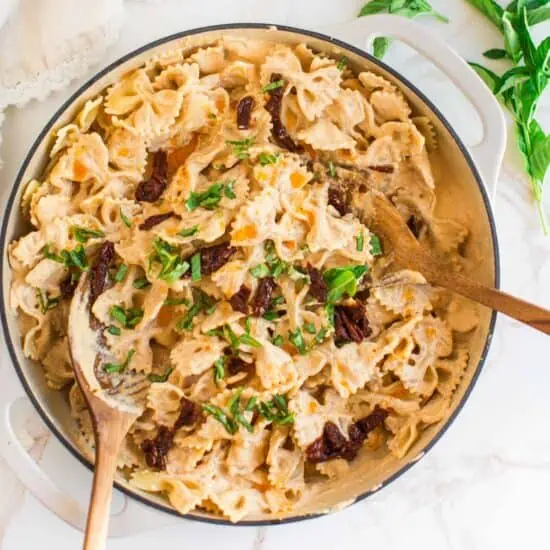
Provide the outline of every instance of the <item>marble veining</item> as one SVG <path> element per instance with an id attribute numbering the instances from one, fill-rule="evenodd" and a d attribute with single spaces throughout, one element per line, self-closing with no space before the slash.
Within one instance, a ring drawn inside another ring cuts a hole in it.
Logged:
<path id="1" fill-rule="evenodd" d="M 488 361 L 472 395 L 456 421 L 432 451 L 396 482 L 360 503 L 318 520 L 275 527 L 245 528 L 218 527 L 177 519 L 162 528 L 108 541 L 109 550 L 143 550 L 155 547 L 237 550 L 323 550 L 365 548 L 441 550 L 503 550 L 520 548 L 547 549 L 547 497 L 550 490 L 550 400 L 549 339 L 511 320 L 500 317 Z M 199 3 L 176 0 L 159 0 L 148 2 L 127 2 L 127 18 L 119 42 L 104 60 L 105 64 L 145 42 L 179 30 L 209 24 L 238 21 L 269 21 L 311 28 L 352 19 L 362 4 L 362 0 L 312 0 L 267 2 L 263 0 L 203 0 Z M 550 237 L 542 236 L 525 175 L 513 139 L 509 139 L 495 205 L 502 264 L 502 288 L 550 309 Z M 62 550 L 80 547 L 81 534 L 57 518 L 30 495 L 0 459 L 0 549 L 21 550 L 47 546 Z M 25 447 L 52 477 L 65 478 L 64 487 L 84 505 L 91 477 L 50 434 L 30 405 L 18 407 L 18 432 Z M 397 45 L 386 60 L 432 97 L 468 143 L 481 134 L 467 103 L 457 98 L 443 74 L 409 48 Z M 0 153 L 6 162 L 0 174 L 0 191 L 4 197 L 31 142 L 53 112 L 80 82 L 40 103 L 33 102 L 20 111 L 11 108 L 6 112 L 5 137 Z M 432 0 L 432 5 L 453 19 L 447 27 L 427 20 L 422 22 L 468 59 L 480 59 L 480 52 L 500 45 L 497 33 L 462 0 Z M 0 380 L 15 376 L 4 348 L 0 356 Z M 550 132 L 550 103 L 548 93 L 538 113 L 542 125 Z M 550 33 L 550 25 L 542 24 L 536 29 L 539 38 Z M 505 66 L 497 61 L 493 66 L 499 71 Z M 550 200 L 545 201 L 550 213 Z"/>

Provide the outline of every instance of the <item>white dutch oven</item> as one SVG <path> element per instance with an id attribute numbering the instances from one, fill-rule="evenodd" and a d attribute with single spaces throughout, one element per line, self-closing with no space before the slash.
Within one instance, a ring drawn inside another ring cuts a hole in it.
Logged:
<path id="1" fill-rule="evenodd" d="M 416 113 L 430 118 L 438 134 L 439 150 L 432 160 L 438 182 L 438 214 L 456 217 L 457 205 L 461 210 L 461 217 L 467 219 L 471 235 L 466 250 L 471 277 L 485 284 L 499 286 L 498 250 L 489 197 L 493 195 L 506 139 L 505 123 L 500 107 L 484 84 L 459 56 L 416 24 L 393 16 L 372 16 L 327 31 L 332 35 L 345 37 L 347 44 L 328 36 L 298 29 L 257 24 L 233 24 L 188 31 L 153 42 L 122 58 L 99 73 L 70 98 L 53 117 L 34 143 L 19 172 L 9 199 L 0 237 L 2 281 L 0 297 L 3 333 L 13 364 L 26 393 L 50 429 L 79 460 L 90 466 L 71 440 L 74 427 L 64 395 L 47 388 L 41 367 L 23 356 L 14 311 L 9 308 L 10 271 L 7 259 L 7 244 L 27 230 L 19 208 L 23 184 L 33 177 L 39 177 L 47 161 L 51 137 L 56 129 L 70 122 L 84 102 L 118 79 L 123 74 L 139 66 L 152 55 L 175 47 L 190 48 L 211 43 L 222 35 L 233 34 L 264 38 L 285 43 L 306 43 L 316 50 L 323 51 L 335 57 L 346 56 L 355 71 L 374 70 L 392 81 L 403 91 Z M 403 473 L 432 447 L 460 410 L 473 386 L 487 354 L 496 316 L 488 311 L 481 311 L 479 327 L 471 337 L 469 369 L 454 397 L 450 415 L 439 423 L 428 428 L 404 459 L 386 458 L 365 463 L 358 459 L 352 465 L 348 476 L 327 487 L 321 498 L 295 511 L 281 521 L 295 521 L 326 513 L 357 501 L 379 490 Z M 484 139 L 475 147 L 467 149 L 444 118 L 417 88 L 394 71 L 365 53 L 368 44 L 377 34 L 396 37 L 412 46 L 442 69 L 470 100 L 480 115 L 484 128 Z M 85 510 L 72 498 L 56 488 L 40 467 L 28 454 L 13 431 L 13 406 L 24 394 L 13 376 L 0 385 L 0 453 L 32 494 L 65 521 L 80 529 L 85 525 Z M 127 496 L 123 511 L 112 518 L 110 535 L 121 536 L 168 523 L 170 516 L 156 512 L 153 508 L 174 512 L 162 497 L 131 489 L 121 477 L 117 485 Z M 205 512 L 194 512 L 186 517 L 224 524 L 226 522 Z M 257 516 L 244 524 L 270 523 L 269 518 Z"/>

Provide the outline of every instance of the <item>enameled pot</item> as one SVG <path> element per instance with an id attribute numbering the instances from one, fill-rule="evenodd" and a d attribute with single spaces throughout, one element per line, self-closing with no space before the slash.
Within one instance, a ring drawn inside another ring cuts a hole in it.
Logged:
<path id="1" fill-rule="evenodd" d="M 495 227 L 489 197 L 493 193 L 504 148 L 506 131 L 500 107 L 482 82 L 456 54 L 440 41 L 428 36 L 416 24 L 391 16 L 372 16 L 332 30 L 330 34 L 345 35 L 350 43 L 345 43 L 323 34 L 293 28 L 260 24 L 232 24 L 186 31 L 148 44 L 114 62 L 82 86 L 53 116 L 32 146 L 18 174 L 7 203 L 0 236 L 2 283 L 0 290 L 1 315 L 3 334 L 14 368 L 27 395 L 50 429 L 75 457 L 91 468 L 90 463 L 72 441 L 71 433 L 75 429 L 64 394 L 47 388 L 41 367 L 24 357 L 15 313 L 9 306 L 10 269 L 7 258 L 8 243 L 29 230 L 19 207 L 24 184 L 32 178 L 40 175 L 48 160 L 48 150 L 55 130 L 71 121 L 83 103 L 155 54 L 175 48 L 189 49 L 209 44 L 227 34 L 269 39 L 283 43 L 306 43 L 312 48 L 338 58 L 345 55 L 355 71 L 373 70 L 393 82 L 403 91 L 416 114 L 429 117 L 437 133 L 439 146 L 432 159 L 433 168 L 439 185 L 437 215 L 452 217 L 458 207 L 468 220 L 470 235 L 465 252 L 472 278 L 488 285 L 499 286 L 499 262 Z M 378 462 L 354 462 L 348 475 L 328 487 L 321 498 L 276 521 L 266 517 L 255 517 L 240 524 L 263 524 L 296 521 L 317 516 L 346 506 L 380 490 L 405 472 L 437 442 L 461 409 L 473 387 L 487 355 L 494 328 L 495 314 L 480 309 L 478 326 L 471 338 L 469 367 L 454 397 L 449 415 L 439 423 L 428 427 L 404 459 L 386 458 Z M 484 139 L 476 148 L 468 150 L 441 114 L 417 87 L 390 68 L 361 50 L 377 33 L 397 37 L 407 42 L 429 58 L 445 72 L 469 98 L 478 111 L 484 126 Z M 63 519 L 80 529 L 85 525 L 85 512 L 73 499 L 56 488 L 27 453 L 15 435 L 12 425 L 12 405 L 21 392 L 18 383 L 8 383 L 0 387 L 0 452 L 30 491 Z M 111 534 L 117 536 L 166 523 L 166 515 L 156 513 L 150 507 L 177 514 L 162 497 L 137 491 L 120 478 L 116 486 L 129 497 L 125 510 L 111 521 Z M 229 523 L 206 512 L 197 511 L 185 517 L 215 523 Z"/>

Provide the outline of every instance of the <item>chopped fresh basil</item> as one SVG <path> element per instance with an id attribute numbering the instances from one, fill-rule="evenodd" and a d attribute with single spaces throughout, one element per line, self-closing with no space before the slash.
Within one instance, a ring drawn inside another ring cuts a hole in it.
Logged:
<path id="1" fill-rule="evenodd" d="M 282 79 L 278 80 L 270 83 L 263 87 L 262 91 L 266 93 L 280 88 L 284 87 L 285 83 L 286 82 Z"/>
<path id="2" fill-rule="evenodd" d="M 120 364 L 114 363 L 108 363 L 103 366 L 103 371 L 110 373 L 120 373 L 124 371 L 128 366 L 132 358 L 137 351 L 134 349 L 130 349 L 124 362 Z"/>
<path id="3" fill-rule="evenodd" d="M 236 197 L 233 188 L 236 180 L 228 180 L 215 183 L 202 193 L 191 192 L 189 197 L 186 202 L 186 206 L 189 211 L 192 211 L 199 207 L 209 210 L 215 209 L 219 204 L 222 199 L 222 193 L 227 197 L 232 199 Z M 181 235 L 185 237 L 189 235 Z"/>
<path id="4" fill-rule="evenodd" d="M 164 374 L 158 374 L 150 373 L 147 378 L 150 382 L 155 383 L 163 383 L 167 381 L 170 375 L 173 371 L 173 367 L 169 367 L 165 372 Z"/>
<path id="5" fill-rule="evenodd" d="M 289 340 L 297 349 L 301 355 L 305 355 L 307 352 L 307 346 L 304 339 L 301 329 L 299 327 L 294 331 L 289 331 Z"/>
<path id="6" fill-rule="evenodd" d="M 371 254 L 374 256 L 379 256 L 383 254 L 383 251 L 381 242 L 378 236 L 373 234 L 370 239 Z"/>
<path id="7" fill-rule="evenodd" d="M 200 226 L 196 225 L 192 227 L 184 229 L 179 232 L 178 233 L 179 236 L 184 237 L 189 237 L 195 235 L 198 231 Z"/>
<path id="8" fill-rule="evenodd" d="M 79 226 L 72 226 L 72 231 L 75 238 L 78 242 L 85 244 L 89 239 L 94 238 L 101 238 L 105 236 L 103 232 L 99 230 L 93 230 Z"/>
<path id="9" fill-rule="evenodd" d="M 333 161 L 329 161 L 328 166 L 329 176 L 333 178 L 337 177 L 336 176 L 336 170 Z"/>
<path id="10" fill-rule="evenodd" d="M 196 282 L 201 280 L 201 253 L 197 251 L 191 258 L 191 274 L 192 280 Z"/>
<path id="11" fill-rule="evenodd" d="M 38 300 L 37 308 L 44 314 L 48 311 L 55 308 L 60 302 L 60 297 L 53 298 L 49 297 L 47 292 L 42 293 L 42 292 L 39 288 L 35 289 L 35 294 Z"/>
<path id="12" fill-rule="evenodd" d="M 343 71 L 347 64 L 347 60 L 348 61 L 346 56 L 343 56 L 339 61 L 337 65 L 338 70 Z"/>
<path id="13" fill-rule="evenodd" d="M 314 324 L 312 323 L 305 323 L 303 326 L 304 331 L 310 334 L 316 334 L 316 328 Z"/>
<path id="14" fill-rule="evenodd" d="M 257 340 L 248 334 L 244 334 L 239 337 L 239 339 L 240 343 L 246 345 L 257 348 L 262 347 L 262 344 Z"/>
<path id="15" fill-rule="evenodd" d="M 230 180 L 224 183 L 224 185 L 223 190 L 226 197 L 230 199 L 235 199 L 236 195 L 233 188 L 236 182 L 235 180 Z"/>
<path id="16" fill-rule="evenodd" d="M 357 290 L 357 285 L 362 276 L 368 271 L 368 266 L 358 265 L 340 268 L 335 268 L 325 271 L 323 276 L 329 288 L 327 302 L 332 303 L 337 302 L 346 294 L 350 296 L 354 296 Z"/>
<path id="17" fill-rule="evenodd" d="M 277 163 L 279 158 L 279 153 L 271 154 L 263 152 L 258 155 L 258 160 L 261 166 L 265 166 Z"/>
<path id="18" fill-rule="evenodd" d="M 124 264 L 120 264 L 120 265 L 114 276 L 114 280 L 118 283 L 123 281 L 127 274 L 128 270 L 128 266 Z"/>
<path id="19" fill-rule="evenodd" d="M 250 412 L 248 411 L 252 411 L 255 409 L 257 401 L 257 397 L 256 396 L 252 396 L 247 403 L 247 404 L 245 407 L 245 411 Z"/>
<path id="20" fill-rule="evenodd" d="M 283 344 L 284 340 L 283 336 L 281 335 L 276 335 L 276 336 L 272 338 L 271 343 L 276 346 L 280 346 L 279 347 Z"/>
<path id="21" fill-rule="evenodd" d="M 249 158 L 249 154 L 248 149 L 253 145 L 255 141 L 254 137 L 241 140 L 228 140 L 225 142 L 233 147 L 233 153 L 237 159 L 241 160 L 245 160 Z"/>
<path id="22" fill-rule="evenodd" d="M 356 248 L 358 252 L 362 252 L 364 249 L 364 235 L 362 231 L 357 237 L 356 240 Z"/>
<path id="23" fill-rule="evenodd" d="M 263 318 L 269 321 L 273 321 L 277 320 L 281 317 L 281 313 L 279 311 L 273 310 L 268 310 L 263 316 Z"/>
<path id="24" fill-rule="evenodd" d="M 74 267 L 82 271 L 88 271 L 88 265 L 86 253 L 81 243 L 72 250 L 62 250 L 59 255 L 51 252 L 50 249 L 50 245 L 47 245 L 41 250 L 45 258 L 58 262 L 68 268 Z"/>
<path id="25" fill-rule="evenodd" d="M 286 397 L 282 395 L 274 395 L 270 401 L 266 402 L 260 402 L 257 407 L 261 415 L 273 423 L 282 425 L 294 423 L 294 415 L 288 411 L 288 407 Z"/>
<path id="26" fill-rule="evenodd" d="M 179 331 L 192 329 L 194 320 L 197 315 L 203 311 L 207 313 L 211 312 L 215 306 L 214 300 L 207 294 L 201 290 L 197 289 L 194 289 L 194 300 L 193 304 L 186 314 L 176 324 L 176 329 Z"/>
<path id="27" fill-rule="evenodd" d="M 164 302 L 165 307 L 166 306 L 173 306 L 184 305 L 189 306 L 190 304 L 189 300 L 188 300 L 184 298 L 167 298 Z"/>
<path id="28" fill-rule="evenodd" d="M 181 278 L 189 269 L 189 263 L 181 258 L 178 248 L 173 246 L 159 238 L 153 240 L 153 247 L 154 251 L 149 260 L 150 267 L 154 263 L 159 263 L 161 268 L 157 276 L 160 279 L 170 284 Z"/>
<path id="29" fill-rule="evenodd" d="M 271 271 L 267 264 L 263 263 L 264 264 L 259 264 L 254 267 L 250 270 L 251 275 L 257 278 L 263 278 L 267 277 L 271 275 Z"/>
<path id="30" fill-rule="evenodd" d="M 141 320 L 144 314 L 143 309 L 139 308 L 131 308 L 126 310 L 122 307 L 118 305 L 113 305 L 109 311 L 111 318 L 115 320 L 121 325 L 125 328 L 131 329 L 135 327 Z"/>
<path id="31" fill-rule="evenodd" d="M 327 335 L 329 331 L 330 330 L 326 327 L 322 327 L 316 335 L 314 339 L 314 340 L 316 344 L 320 344 L 323 342 Z"/>
<path id="32" fill-rule="evenodd" d="M 148 287 L 152 285 L 146 277 L 141 277 L 136 279 L 135 279 L 133 283 L 133 287 L 136 289 L 143 289 Z"/>
<path id="33" fill-rule="evenodd" d="M 219 358 L 214 362 L 214 380 L 217 385 L 222 381 L 225 376 L 225 366 L 226 358 L 227 357 L 223 356 Z"/>
<path id="34" fill-rule="evenodd" d="M 120 212 L 119 210 L 120 216 L 124 224 L 129 228 L 133 227 L 132 226 L 132 221 L 126 216 L 122 210 L 122 208 L 120 208 Z"/>
<path id="35" fill-rule="evenodd" d="M 120 336 L 121 334 L 121 329 L 118 327 L 114 325 L 110 325 L 107 329 L 108 333 L 115 336 Z"/>
<path id="36" fill-rule="evenodd" d="M 219 407 L 209 404 L 204 404 L 203 407 L 204 412 L 211 415 L 219 422 L 223 425 L 227 432 L 233 435 L 238 431 L 238 427 L 235 421 L 231 418 Z"/>

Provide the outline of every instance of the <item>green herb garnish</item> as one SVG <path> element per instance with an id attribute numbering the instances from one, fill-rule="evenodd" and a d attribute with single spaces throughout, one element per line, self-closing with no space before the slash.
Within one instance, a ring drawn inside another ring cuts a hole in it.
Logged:
<path id="1" fill-rule="evenodd" d="M 121 306 L 115 305 L 110 308 L 109 312 L 112 319 L 116 320 L 119 324 L 128 329 L 133 329 L 141 320 L 144 314 L 143 309 L 139 308 L 133 308 L 125 309 Z"/>
<path id="2" fill-rule="evenodd" d="M 107 329 L 108 333 L 112 335 L 119 336 L 120 336 L 121 332 L 121 329 L 118 327 L 114 325 L 110 325 Z"/>
<path id="3" fill-rule="evenodd" d="M 351 297 L 355 295 L 358 283 L 362 276 L 368 271 L 368 267 L 363 265 L 345 267 L 330 269 L 324 272 L 323 276 L 329 288 L 327 302 L 332 303 L 337 302 L 346 294 Z"/>
<path id="4" fill-rule="evenodd" d="M 225 142 L 233 147 L 233 153 L 237 159 L 241 160 L 245 160 L 249 158 L 249 154 L 248 149 L 253 145 L 255 141 L 254 137 L 241 140 L 228 140 Z"/>
<path id="5" fill-rule="evenodd" d="M 72 226 L 72 231 L 75 238 L 78 242 L 85 244 L 89 239 L 94 238 L 101 238 L 105 236 L 103 232 L 99 230 L 90 230 L 90 229 L 74 225 L 76 226 Z"/>
<path id="6" fill-rule="evenodd" d="M 374 256 L 379 256 L 383 254 L 382 244 L 379 237 L 378 236 L 373 234 L 370 238 L 370 242 L 371 254 Z"/>
<path id="7" fill-rule="evenodd" d="M 217 386 L 222 380 L 225 376 L 225 368 L 226 358 L 227 357 L 223 356 L 219 358 L 214 362 L 214 380 Z"/>
<path id="8" fill-rule="evenodd" d="M 189 300 L 188 300 L 184 298 L 168 298 L 164 301 L 163 305 L 168 306 L 173 306 L 184 305 L 189 306 L 190 304 Z"/>
<path id="9" fill-rule="evenodd" d="M 155 263 L 159 263 L 161 267 L 157 277 L 169 283 L 173 283 L 182 277 L 189 269 L 189 263 L 181 258 L 178 248 L 173 246 L 159 238 L 153 239 L 153 247 L 154 251 L 149 260 L 149 266 Z"/>
<path id="10" fill-rule="evenodd" d="M 143 289 L 148 287 L 152 285 L 146 277 L 141 277 L 134 280 L 133 285 L 134 288 L 140 290 L 138 289 Z"/>
<path id="11" fill-rule="evenodd" d="M 270 83 L 263 87 L 262 91 L 266 93 L 280 88 L 284 87 L 285 83 L 286 82 L 282 79 L 278 80 Z"/>
<path id="12" fill-rule="evenodd" d="M 118 283 L 123 281 L 127 274 L 128 270 L 128 266 L 124 264 L 120 264 L 120 265 L 114 276 L 114 280 Z"/>
<path id="13" fill-rule="evenodd" d="M 269 267 L 264 263 L 265 264 L 261 264 L 257 265 L 251 269 L 250 270 L 251 275 L 255 277 L 256 278 L 263 278 L 267 277 L 271 275 L 271 271 Z"/>
<path id="14" fill-rule="evenodd" d="M 301 355 L 305 355 L 307 352 L 307 346 L 303 337 L 302 330 L 298 328 L 294 331 L 289 331 L 289 340 L 297 349 Z"/>
<path id="15" fill-rule="evenodd" d="M 235 421 L 230 417 L 219 407 L 209 404 L 204 404 L 203 407 L 204 412 L 211 415 L 218 421 L 223 425 L 227 432 L 233 435 L 238 431 L 238 427 Z"/>
<path id="16" fill-rule="evenodd" d="M 158 374 L 150 373 L 147 377 L 150 382 L 155 383 L 163 383 L 167 381 L 171 373 L 173 372 L 173 368 L 169 367 L 165 372 L 164 374 Z"/>
<path id="17" fill-rule="evenodd" d="M 133 227 L 132 226 L 132 221 L 126 216 L 122 210 L 122 208 L 120 208 L 120 212 L 119 210 L 120 216 L 124 224 L 129 228 Z"/>
<path id="18" fill-rule="evenodd" d="M 189 211 L 192 211 L 199 207 L 209 210 L 215 209 L 219 204 L 222 199 L 222 194 L 229 198 L 235 198 L 236 196 L 233 190 L 233 185 L 235 184 L 235 180 L 229 180 L 215 183 L 205 191 L 201 193 L 192 192 L 186 202 L 186 206 Z M 181 235 L 185 237 L 190 235 Z"/>
<path id="19" fill-rule="evenodd" d="M 35 289 L 35 294 L 38 300 L 38 304 L 37 305 L 40 311 L 44 314 L 48 311 L 55 308 L 60 302 L 60 297 L 50 298 L 47 292 L 42 293 L 42 292 L 39 288 Z"/>
<path id="20" fill-rule="evenodd" d="M 274 395 L 270 401 L 259 403 L 257 407 L 260 413 L 268 420 L 276 424 L 284 425 L 285 424 L 290 424 L 294 422 L 294 415 L 288 411 L 288 407 L 286 397 L 282 395 Z"/>
<path id="21" fill-rule="evenodd" d="M 333 161 L 329 161 L 328 166 L 328 172 L 330 177 L 335 178 L 336 176 L 336 170 Z"/>
<path id="22" fill-rule="evenodd" d="M 178 233 L 179 236 L 185 237 L 189 237 L 195 235 L 198 231 L 200 226 L 196 225 L 192 227 L 184 229 L 179 232 Z"/>
<path id="23" fill-rule="evenodd" d="M 41 250 L 45 258 L 58 262 L 68 268 L 75 268 L 81 271 L 88 271 L 88 264 L 85 250 L 83 246 L 80 244 L 71 250 L 62 250 L 59 255 L 50 251 L 50 245 L 47 245 Z"/>
<path id="24" fill-rule="evenodd" d="M 364 235 L 362 231 L 356 238 L 356 247 L 357 251 L 362 252 L 364 249 Z"/>
<path id="25" fill-rule="evenodd" d="M 265 166 L 277 163 L 279 158 L 279 153 L 271 154 L 263 152 L 258 155 L 258 160 L 261 166 Z"/>
<path id="26" fill-rule="evenodd" d="M 304 331 L 310 334 L 316 334 L 316 328 L 314 324 L 312 323 L 305 323 L 303 326 Z"/>
<path id="27" fill-rule="evenodd" d="M 338 70 L 343 71 L 347 64 L 347 60 L 348 61 L 346 56 L 343 56 L 339 61 L 337 65 Z"/>
<path id="28" fill-rule="evenodd" d="M 240 343 L 246 345 L 256 348 L 258 348 L 262 347 L 261 343 L 250 335 L 248 334 L 244 334 L 239 337 L 239 339 Z"/>
<path id="29" fill-rule="evenodd" d="M 215 304 L 214 300 L 207 294 L 203 291 L 195 288 L 193 292 L 194 300 L 193 304 L 186 314 L 176 324 L 176 328 L 178 331 L 189 330 L 193 327 L 194 318 L 200 313 L 204 311 L 207 312 L 213 311 Z"/>
<path id="30" fill-rule="evenodd" d="M 196 282 L 201 280 L 201 253 L 197 251 L 191 258 L 191 274 L 192 280 Z"/>
<path id="31" fill-rule="evenodd" d="M 272 338 L 271 343 L 276 346 L 280 347 L 283 344 L 284 340 L 283 336 L 281 335 L 276 335 L 276 336 Z"/>
<path id="32" fill-rule="evenodd" d="M 544 233 L 548 235 L 548 225 L 543 206 L 543 189 L 545 177 L 550 165 L 550 135 L 545 132 L 535 118 L 538 103 L 550 79 L 550 37 L 546 38 L 536 47 L 531 37 L 529 26 L 550 19 L 550 7 L 547 0 L 529 0 L 513 1 L 504 9 L 492 0 L 467 0 L 485 15 L 502 33 L 506 57 L 515 65 L 500 76 L 488 69 L 476 63 L 469 63 L 472 67 L 513 115 L 515 120 L 517 146 L 523 157 L 525 168 L 530 180 L 533 194 L 538 210 Z M 493 59 L 499 56 L 504 57 L 501 50 L 489 50 L 485 56 Z M 523 59 L 522 65 L 517 64 Z"/>
<path id="33" fill-rule="evenodd" d="M 122 364 L 112 363 L 108 363 L 103 366 L 103 371 L 110 373 L 119 373 L 124 371 L 128 366 L 132 358 L 137 351 L 134 349 L 130 349 L 127 355 L 125 360 Z"/>

